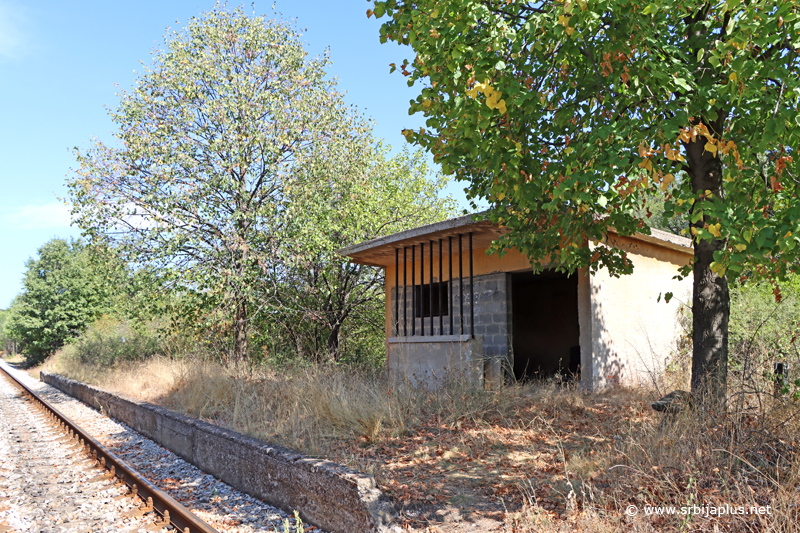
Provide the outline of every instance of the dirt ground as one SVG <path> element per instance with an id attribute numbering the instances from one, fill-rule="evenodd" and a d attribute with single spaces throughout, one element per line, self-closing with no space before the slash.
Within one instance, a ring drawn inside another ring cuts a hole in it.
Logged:
<path id="1" fill-rule="evenodd" d="M 549 522 L 567 521 L 571 512 L 580 510 L 592 497 L 585 492 L 590 485 L 600 487 L 608 483 L 606 466 L 613 455 L 614 442 L 632 424 L 658 423 L 644 398 L 633 399 L 629 393 L 594 397 L 586 396 L 576 405 L 563 405 L 557 408 L 542 408 L 541 402 L 533 400 L 521 409 L 515 423 L 510 428 L 506 417 L 489 418 L 484 414 L 477 420 L 462 420 L 451 426 L 431 418 L 403 436 L 372 444 L 363 439 L 358 443 L 333 448 L 333 454 L 338 460 L 362 465 L 374 474 L 382 491 L 395 502 L 406 528 L 416 531 L 448 533 L 466 531 L 484 532 L 507 531 L 523 511 L 536 513 L 538 520 Z M 619 506 L 612 502 L 607 510 L 618 515 Z"/>

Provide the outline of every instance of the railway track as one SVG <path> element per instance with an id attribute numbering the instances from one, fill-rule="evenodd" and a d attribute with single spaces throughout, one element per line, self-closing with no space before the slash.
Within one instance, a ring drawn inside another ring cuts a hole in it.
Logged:
<path id="1" fill-rule="evenodd" d="M 65 416 L 58 409 L 0 366 L 0 485 L 0 527 L 0 531 L 82 532 L 121 531 L 164 531 L 172 529 L 185 533 L 216 533 L 215 529 L 203 522 L 177 501 L 151 483 Z"/>

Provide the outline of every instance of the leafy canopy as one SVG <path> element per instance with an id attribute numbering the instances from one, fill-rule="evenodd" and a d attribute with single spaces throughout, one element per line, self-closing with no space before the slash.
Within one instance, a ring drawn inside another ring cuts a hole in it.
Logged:
<path id="1" fill-rule="evenodd" d="M 89 324 L 112 307 L 114 283 L 107 269 L 97 262 L 92 250 L 80 241 L 66 241 L 62 239 L 53 239 L 38 249 L 38 258 L 27 260 L 22 292 L 16 297 L 9 309 L 5 326 L 9 337 L 21 342 L 23 351 L 33 362 L 39 362 L 82 332 Z"/>
<path id="2" fill-rule="evenodd" d="M 233 356 L 240 360 L 248 354 L 248 341 L 255 318 L 289 316 L 294 325 L 311 316 L 335 335 L 344 321 L 364 300 L 353 284 L 362 277 L 337 278 L 332 271 L 346 269 L 331 251 L 346 244 L 366 230 L 381 230 L 381 224 L 413 223 L 438 211 L 438 203 L 429 201 L 427 177 L 400 168 L 370 176 L 369 170 L 393 165 L 372 138 L 370 124 L 346 106 L 326 72 L 327 58 L 308 59 L 299 35 L 290 24 L 218 6 L 170 36 L 130 92 L 122 93 L 119 107 L 110 114 L 118 129 L 113 145 L 96 141 L 87 151 L 76 150 L 79 167 L 68 182 L 78 225 L 93 239 L 110 242 L 127 261 L 178 294 L 179 324 L 202 324 L 205 319 L 223 333 L 233 332 Z M 399 198 L 410 201 L 402 210 L 394 202 L 374 203 L 387 197 L 371 193 L 396 185 Z M 297 281 L 313 266 L 315 288 Z M 283 296 L 296 290 L 303 294 L 294 299 Z M 311 289 L 320 291 L 311 302 Z M 414 190 L 425 191 L 415 199 Z"/>
<path id="3" fill-rule="evenodd" d="M 626 273 L 630 267 L 622 250 L 581 246 L 588 240 L 601 240 L 611 226 L 623 234 L 650 231 L 640 208 L 648 191 L 665 195 L 665 216 L 690 216 L 692 236 L 698 240 L 719 242 L 711 268 L 716 274 L 748 272 L 779 277 L 796 268 L 800 238 L 800 205 L 798 189 L 800 122 L 800 8 L 796 0 L 733 1 L 657 0 L 650 3 L 627 0 L 574 1 L 378 0 L 367 14 L 384 19 L 380 38 L 412 46 L 417 55 L 400 67 L 409 84 L 422 87 L 409 109 L 427 116 L 427 128 L 405 132 L 408 139 L 429 149 L 445 171 L 470 182 L 469 195 L 490 199 L 493 219 L 515 229 L 500 245 L 521 247 L 540 268 L 548 258 L 563 268 L 607 266 L 612 273 Z M 712 179 L 707 185 L 695 178 L 703 168 Z"/>
<path id="4" fill-rule="evenodd" d="M 191 20 L 183 31 L 167 37 L 165 50 L 157 52 L 131 92 L 123 93 L 118 109 L 110 114 L 118 129 L 114 146 L 97 141 L 86 153 L 76 149 L 79 168 L 68 182 L 79 226 L 95 239 L 109 239 L 127 260 L 151 270 L 167 285 L 192 294 L 204 309 L 219 309 L 236 324 L 235 356 L 244 358 L 247 348 L 245 332 L 249 321 L 257 310 L 249 307 L 257 279 L 265 273 L 280 241 L 286 184 L 297 166 L 314 157 L 313 144 L 342 135 L 354 126 L 324 69 L 328 59 L 307 59 L 297 32 L 284 22 L 246 16 L 241 8 L 229 11 L 219 5 L 210 12 Z"/>
<path id="5" fill-rule="evenodd" d="M 354 358 L 343 350 L 340 342 L 344 329 L 352 338 L 348 346 L 380 353 L 385 352 L 383 318 L 385 294 L 383 269 L 353 263 L 336 252 L 342 247 L 451 217 L 456 213 L 455 203 L 450 197 L 440 198 L 439 193 L 448 180 L 439 175 L 432 178 L 421 152 L 411 153 L 407 150 L 390 157 L 389 148 L 367 135 L 360 139 L 340 139 L 317 147 L 317 153 L 324 164 L 302 169 L 297 173 L 300 177 L 290 188 L 291 201 L 287 204 L 285 238 L 288 244 L 279 250 L 275 263 L 281 267 L 282 281 L 275 297 L 282 304 L 269 318 L 280 323 L 299 352 L 316 360 L 339 360 L 343 357 Z"/>

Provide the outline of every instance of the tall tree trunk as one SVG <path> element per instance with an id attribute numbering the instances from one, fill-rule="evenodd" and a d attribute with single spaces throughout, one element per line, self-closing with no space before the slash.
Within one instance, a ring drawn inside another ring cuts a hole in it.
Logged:
<path id="1" fill-rule="evenodd" d="M 341 327 L 337 323 L 330 331 L 328 338 L 327 346 L 328 350 L 328 360 L 331 362 L 335 362 L 339 359 L 340 340 L 339 336 Z"/>
<path id="2" fill-rule="evenodd" d="M 693 318 L 693 349 L 691 386 L 692 392 L 704 401 L 721 405 L 726 397 L 728 353 L 728 328 L 730 312 L 730 302 L 727 279 L 712 272 L 710 268 L 715 251 L 724 249 L 726 241 L 718 238 L 710 242 L 694 239 L 693 294 L 692 306 Z M 704 202 L 724 202 L 722 195 L 722 165 L 716 154 L 705 150 L 706 138 L 698 135 L 697 139 L 686 144 L 689 173 L 694 194 L 711 191 L 713 198 L 697 200 L 692 208 L 692 213 L 701 208 Z M 704 228 L 707 222 L 706 216 L 691 224 L 692 228 Z"/>
<path id="3" fill-rule="evenodd" d="M 248 348 L 247 323 L 247 298 L 240 298 L 236 304 L 236 308 L 234 328 L 234 344 L 233 357 L 235 362 L 241 362 L 245 360 L 247 356 Z"/>
<path id="4" fill-rule="evenodd" d="M 728 285 L 725 277 L 714 274 L 710 269 L 714 251 L 720 248 L 720 241 L 710 242 L 701 241 L 695 244 L 695 262 L 693 270 L 694 279 L 693 286 L 693 350 L 691 387 L 694 394 L 701 397 L 705 396 L 720 405 L 725 400 L 727 383 L 728 345 L 728 328 L 730 309 Z"/>

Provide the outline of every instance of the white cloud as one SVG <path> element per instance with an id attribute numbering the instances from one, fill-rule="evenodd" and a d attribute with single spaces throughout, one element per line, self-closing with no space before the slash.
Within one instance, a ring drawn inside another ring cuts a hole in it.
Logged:
<path id="1" fill-rule="evenodd" d="M 71 218 L 70 211 L 70 207 L 60 202 L 54 202 L 49 204 L 39 205 L 28 205 L 16 208 L 6 209 L 3 218 L 4 225 L 20 229 L 37 229 L 60 228 L 70 227 Z"/>
<path id="2" fill-rule="evenodd" d="M 0 2 L 0 59 L 16 59 L 24 55 L 28 47 L 28 41 L 23 28 L 27 18 L 24 13 L 23 8 L 13 5 L 7 2 Z"/>

